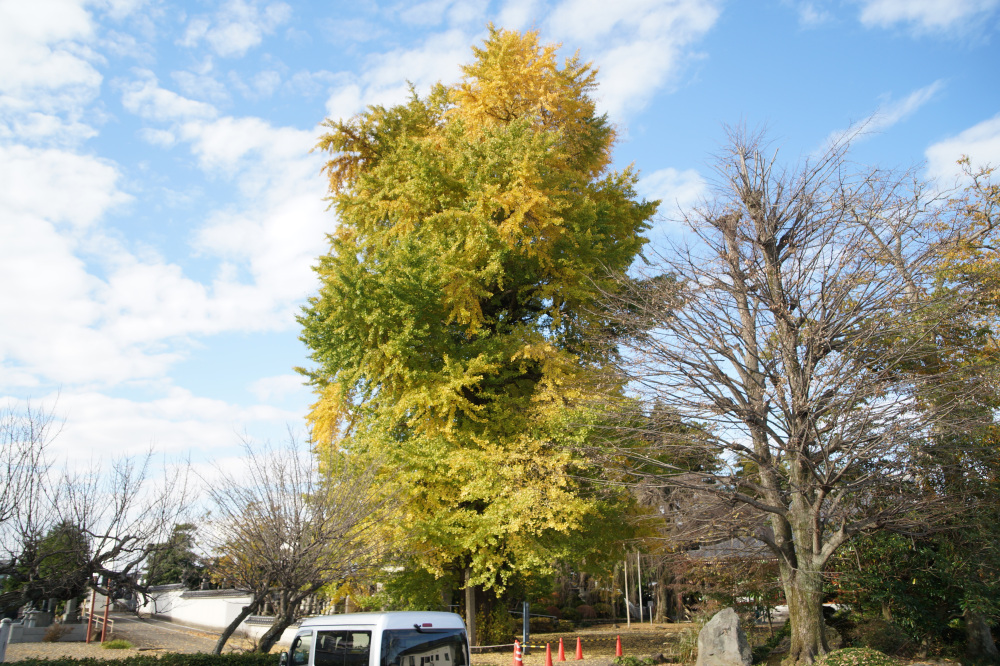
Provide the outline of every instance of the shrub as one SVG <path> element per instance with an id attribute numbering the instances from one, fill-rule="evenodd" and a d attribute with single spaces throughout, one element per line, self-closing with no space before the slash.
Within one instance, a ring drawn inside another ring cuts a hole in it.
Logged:
<path id="1" fill-rule="evenodd" d="M 752 663 L 757 664 L 765 662 L 772 652 L 785 638 L 790 636 L 791 632 L 791 624 L 787 619 L 783 626 L 762 644 L 752 648 Z"/>
<path id="2" fill-rule="evenodd" d="M 532 633 L 549 633 L 555 631 L 559 621 L 557 620 L 545 617 L 533 617 L 529 619 L 529 626 Z"/>
<path id="3" fill-rule="evenodd" d="M 78 659 L 66 657 L 51 659 L 30 658 L 18 661 L 18 666 L 275 666 L 278 658 L 273 654 L 247 653 L 237 653 L 218 655 L 202 653 L 191 654 L 167 653 L 160 656 L 146 655 L 130 655 L 122 659 L 116 658 L 103 659 L 89 658 Z"/>
<path id="4" fill-rule="evenodd" d="M 563 619 L 557 621 L 556 631 L 561 633 L 570 632 L 574 630 L 574 625 L 572 621 Z"/>
<path id="5" fill-rule="evenodd" d="M 64 636 L 72 631 L 72 628 L 58 623 L 54 623 L 48 627 L 42 638 L 42 642 L 58 642 Z"/>
<path id="6" fill-rule="evenodd" d="M 114 639 L 101 644 L 103 649 L 130 649 L 134 647 L 134 645 L 128 641 L 123 639 Z"/>
<path id="7" fill-rule="evenodd" d="M 557 606 L 552 605 L 545 607 L 545 612 L 546 614 L 554 616 L 557 620 L 562 618 L 561 610 Z"/>
<path id="8" fill-rule="evenodd" d="M 874 619 L 859 624 L 854 628 L 853 637 L 853 646 L 867 648 L 890 655 L 899 653 L 911 641 L 903 629 L 896 625 L 881 619 Z"/>
<path id="9" fill-rule="evenodd" d="M 573 622 L 574 624 L 580 621 L 581 615 L 575 608 L 567 607 L 562 609 L 561 610 L 561 617 L 566 620 Z"/>
<path id="10" fill-rule="evenodd" d="M 606 603 L 595 603 L 593 607 L 598 617 L 605 618 L 611 618 L 613 614 L 613 610 L 611 605 Z"/>
<path id="11" fill-rule="evenodd" d="M 596 619 L 597 615 L 596 611 L 594 607 L 586 604 L 584 604 L 577 607 L 576 610 L 580 615 L 582 619 L 588 619 L 586 620 Z"/>
<path id="12" fill-rule="evenodd" d="M 477 613 L 477 632 L 480 643 L 487 645 L 508 643 L 519 631 L 521 626 L 519 619 L 515 619 L 504 606 L 498 605 L 493 608 L 492 612 L 487 615 L 481 612 Z"/>
<path id="13" fill-rule="evenodd" d="M 830 652 L 816 661 L 814 666 L 899 666 L 899 662 L 885 654 L 876 650 L 868 648 L 846 648 Z"/>

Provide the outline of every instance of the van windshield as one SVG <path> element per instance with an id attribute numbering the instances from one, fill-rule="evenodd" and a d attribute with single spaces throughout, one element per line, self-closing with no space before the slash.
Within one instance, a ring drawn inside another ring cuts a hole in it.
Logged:
<path id="1" fill-rule="evenodd" d="M 410 629 L 405 630 L 388 630 L 383 633 L 381 653 L 382 657 L 381 666 L 470 666 L 466 648 L 466 637 L 464 629 L 433 629 L 420 632 Z"/>

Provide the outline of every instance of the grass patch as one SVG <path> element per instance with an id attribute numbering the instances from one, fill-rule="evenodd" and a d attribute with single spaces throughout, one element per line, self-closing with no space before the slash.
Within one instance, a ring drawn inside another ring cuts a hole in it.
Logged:
<path id="1" fill-rule="evenodd" d="M 132 643 L 124 639 L 114 639 L 101 644 L 103 649 L 131 649 L 135 646 Z"/>

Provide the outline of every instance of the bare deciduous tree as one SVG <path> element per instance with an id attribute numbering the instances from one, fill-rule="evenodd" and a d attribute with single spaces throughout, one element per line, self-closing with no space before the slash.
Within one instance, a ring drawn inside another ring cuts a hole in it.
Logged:
<path id="1" fill-rule="evenodd" d="M 622 420 L 658 434 L 655 443 L 623 451 L 635 461 L 631 469 L 649 482 L 691 488 L 699 498 L 714 497 L 718 507 L 707 512 L 724 537 L 747 533 L 764 542 L 776 557 L 792 623 L 791 661 L 810 662 L 827 651 L 821 611 L 823 569 L 833 553 L 856 533 L 881 529 L 926 529 L 946 508 L 909 464 L 922 446 L 945 428 L 962 429 L 964 412 L 950 402 L 921 400 L 928 387 L 961 381 L 965 391 L 972 386 L 968 377 L 911 372 L 956 304 L 929 299 L 936 254 L 948 239 L 932 236 L 926 199 L 910 175 L 878 170 L 852 170 L 845 157 L 846 141 L 800 169 L 783 171 L 758 137 L 735 133 L 719 165 L 714 200 L 684 217 L 691 234 L 685 244 L 672 247 L 643 279 L 622 278 L 622 290 L 606 299 L 619 329 L 620 375 L 645 400 L 644 415 L 627 414 Z M 710 449 L 724 464 L 717 470 L 672 469 L 666 460 L 686 447 Z M 704 426 L 700 431 L 681 430 L 675 438 L 664 424 L 649 424 L 649 406 L 659 401 L 672 417 Z M 707 521 L 693 520 L 691 527 L 704 532 Z"/>
<path id="2" fill-rule="evenodd" d="M 181 516 L 188 501 L 185 466 L 165 468 L 160 476 L 153 473 L 151 452 L 139 457 L 119 457 L 107 464 L 95 463 L 82 470 L 52 470 L 44 451 L 53 437 L 56 421 L 52 412 L 27 406 L 20 410 L 11 404 L 0 413 L 0 446 L 6 475 L 0 482 L 0 542 L 3 553 L 3 573 L 8 576 L 7 590 L 0 598 L 3 605 L 37 602 L 50 596 L 77 596 L 88 583 L 112 597 L 144 592 L 135 575 L 138 568 Z"/>
<path id="3" fill-rule="evenodd" d="M 291 442 L 282 449 L 256 448 L 247 441 L 242 468 L 237 471 L 219 470 L 219 478 L 208 484 L 213 514 L 207 530 L 217 561 L 214 573 L 251 593 L 251 601 L 222 633 L 214 651 L 219 654 L 234 631 L 250 614 L 261 610 L 267 599 L 276 597 L 274 622 L 255 647 L 265 654 L 298 617 L 301 602 L 324 586 L 365 574 L 377 561 L 381 545 L 373 536 L 377 522 L 385 518 L 391 501 L 375 483 L 375 467 L 356 468 L 348 458 L 339 454 L 313 456 Z"/>

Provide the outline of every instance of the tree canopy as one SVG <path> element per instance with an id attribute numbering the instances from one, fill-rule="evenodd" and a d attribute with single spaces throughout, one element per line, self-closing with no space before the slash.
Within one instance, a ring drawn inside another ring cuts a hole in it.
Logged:
<path id="1" fill-rule="evenodd" d="M 310 416 L 316 441 L 361 454 L 384 455 L 386 479 L 405 491 L 409 547 L 429 571 L 468 567 L 474 584 L 500 587 L 512 572 L 548 567 L 564 550 L 566 539 L 612 505 L 585 491 L 573 475 L 576 458 L 564 445 L 588 436 L 569 415 L 590 389 L 589 377 L 607 361 L 588 341 L 588 332 L 607 324 L 595 296 L 612 285 L 604 276 L 627 269 L 644 245 L 642 233 L 658 204 L 637 199 L 633 170 L 609 170 L 616 133 L 594 104 L 595 70 L 575 56 L 558 63 L 555 45 L 539 45 L 537 34 L 492 29 L 460 81 L 393 107 L 374 106 L 349 120 L 328 120 L 319 148 L 329 152 L 330 202 L 340 222 L 316 268 L 322 285 L 299 318 L 314 366 L 304 371 L 319 397 Z"/>

